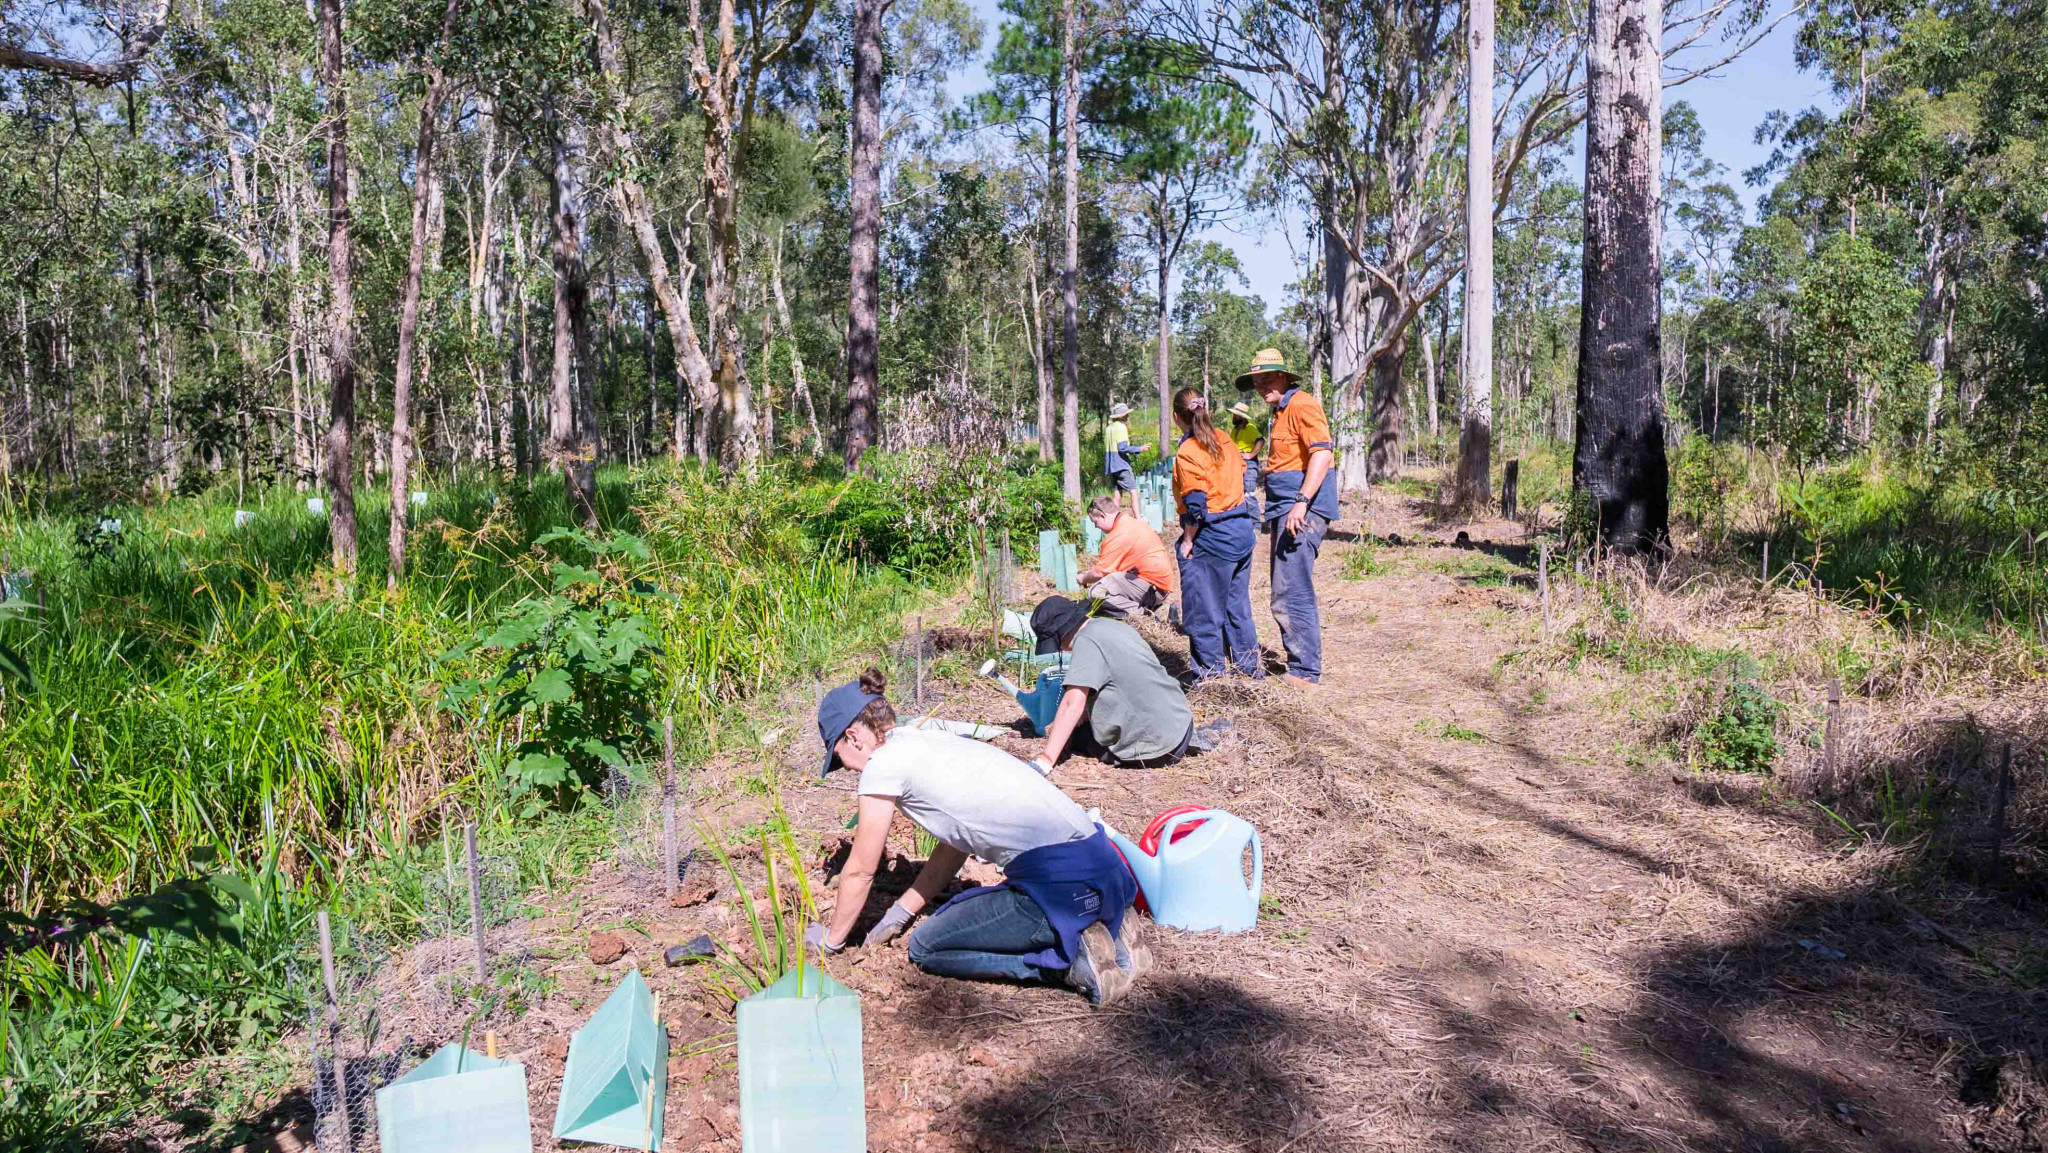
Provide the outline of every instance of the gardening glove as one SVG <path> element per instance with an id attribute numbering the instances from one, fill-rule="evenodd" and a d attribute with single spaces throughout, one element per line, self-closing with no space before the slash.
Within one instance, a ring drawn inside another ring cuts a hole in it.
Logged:
<path id="1" fill-rule="evenodd" d="M 835 955 L 844 951 L 845 944 L 833 945 L 826 940 L 826 926 L 821 923 L 814 923 L 807 928 L 804 937 L 804 942 L 807 947 L 814 948 L 827 955 Z"/>
<path id="2" fill-rule="evenodd" d="M 915 915 L 898 902 L 891 905 L 879 922 L 869 931 L 864 943 L 870 947 L 877 947 L 886 944 L 902 934 Z"/>

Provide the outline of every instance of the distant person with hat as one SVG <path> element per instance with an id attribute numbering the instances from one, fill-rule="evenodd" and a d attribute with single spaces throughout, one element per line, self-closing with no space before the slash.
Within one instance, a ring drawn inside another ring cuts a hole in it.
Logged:
<path id="1" fill-rule="evenodd" d="M 1134 462 L 1148 446 L 1131 442 L 1130 431 L 1124 421 L 1132 412 L 1128 405 L 1118 402 L 1111 406 L 1103 436 L 1105 471 L 1116 491 L 1130 493 L 1132 515 L 1139 515 L 1141 511 L 1134 468 Z"/>
<path id="2" fill-rule="evenodd" d="M 1270 571 L 1271 611 L 1280 628 L 1291 680 L 1318 683 L 1322 670 L 1320 622 L 1312 571 L 1325 535 L 1339 514 L 1337 486 L 1332 476 L 1334 445 L 1322 403 L 1298 388 L 1299 376 L 1287 370 L 1280 351 L 1270 348 L 1258 351 L 1249 370 L 1235 379 L 1238 390 L 1256 392 L 1273 410 L 1264 470 L 1266 500 L 1262 519 L 1271 536 Z"/>
<path id="3" fill-rule="evenodd" d="M 1090 520 L 1104 535 L 1094 564 L 1077 578 L 1107 615 L 1120 618 L 1158 608 L 1175 590 L 1175 569 L 1169 549 L 1149 524 L 1134 515 L 1122 512 L 1114 494 L 1095 497 L 1088 510 Z"/>
<path id="4" fill-rule="evenodd" d="M 1116 1002 L 1151 964 L 1149 951 L 1124 945 L 1124 918 L 1137 893 L 1134 879 L 1105 832 L 1079 805 L 1032 767 L 991 745 L 945 732 L 898 727 L 881 671 L 870 667 L 856 680 L 828 692 L 818 711 L 818 726 L 825 753 L 821 776 L 844 764 L 858 772 L 859 819 L 828 922 L 810 926 L 805 943 L 830 955 L 845 950 L 863 910 L 898 810 L 940 842 L 912 885 L 867 933 L 865 944 L 879 945 L 900 935 L 954 878 L 969 856 L 979 857 L 1005 870 L 1005 884 L 963 891 L 924 920 L 909 936 L 908 955 L 918 967 L 944 976 L 1063 983 L 1082 991 L 1096 1007 Z"/>
<path id="5" fill-rule="evenodd" d="M 1232 439 L 1244 460 L 1244 473 L 1243 488 L 1256 516 L 1258 507 L 1259 457 L 1265 443 L 1264 432 L 1247 403 L 1241 400 L 1228 410 L 1233 420 Z"/>
<path id="6" fill-rule="evenodd" d="M 1066 752 L 1092 756 L 1119 767 L 1150 768 L 1175 763 L 1191 750 L 1210 748 L 1209 742 L 1196 732 L 1189 704 L 1178 680 L 1164 668 L 1148 642 L 1126 622 L 1091 614 L 1088 604 L 1055 595 L 1041 602 L 1030 617 L 1037 655 L 1069 653 L 1060 705 L 1048 729 L 1042 754 L 1032 765 L 1047 774 Z"/>
<path id="7" fill-rule="evenodd" d="M 1182 575 L 1182 617 L 1196 676 L 1204 680 L 1225 675 L 1232 668 L 1252 677 L 1264 677 L 1249 593 L 1250 573 L 1258 521 L 1245 493 L 1246 466 L 1235 442 L 1225 440 L 1213 425 L 1204 399 L 1198 389 L 1182 388 L 1173 399 L 1173 418 L 1184 434 L 1174 458 L 1173 484 L 1181 531 L 1177 549 Z"/>

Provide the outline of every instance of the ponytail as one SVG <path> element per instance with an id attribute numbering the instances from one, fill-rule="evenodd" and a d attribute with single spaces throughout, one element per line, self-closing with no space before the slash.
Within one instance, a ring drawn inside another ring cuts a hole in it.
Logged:
<path id="1" fill-rule="evenodd" d="M 1180 390 L 1174 397 L 1174 411 L 1176 416 L 1186 422 L 1190 435 L 1212 456 L 1220 459 L 1223 454 L 1221 438 L 1214 426 L 1206 402 L 1198 389 L 1187 387 Z"/>

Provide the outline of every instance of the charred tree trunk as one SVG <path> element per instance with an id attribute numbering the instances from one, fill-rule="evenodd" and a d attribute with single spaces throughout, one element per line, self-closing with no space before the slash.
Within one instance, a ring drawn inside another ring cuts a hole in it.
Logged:
<path id="1" fill-rule="evenodd" d="M 1373 386 L 1371 413 L 1372 435 L 1367 465 L 1369 482 L 1380 483 L 1394 479 L 1400 471 L 1401 381 L 1405 358 L 1407 337 L 1404 329 L 1373 362 Z"/>
<path id="2" fill-rule="evenodd" d="M 578 387 L 589 392 L 588 360 L 578 372 L 577 354 L 587 342 L 582 336 L 588 304 L 587 271 L 582 251 L 581 174 L 582 148 L 581 127 L 569 117 L 556 117 L 551 172 L 551 254 L 554 272 L 552 369 L 549 410 L 550 454 L 563 477 L 570 514 L 587 528 L 596 528 L 595 489 L 595 450 L 591 430 L 582 419 L 589 402 L 577 396 Z"/>
<path id="3" fill-rule="evenodd" d="M 328 147 L 330 324 L 329 343 L 330 411 L 326 442 L 326 463 L 333 565 L 343 573 L 354 574 L 357 566 L 357 530 L 354 499 L 353 442 L 355 412 L 354 307 L 352 284 L 353 241 L 351 231 L 348 120 L 341 0 L 320 0 L 323 47 L 323 76 L 327 91 Z"/>
<path id="4" fill-rule="evenodd" d="M 1668 549 L 1668 481 L 1661 388 L 1660 306 L 1661 0 L 1593 0 L 1588 57 L 1588 99 L 1582 303 L 1573 484 L 1594 501 L 1601 535 L 1610 548 L 1627 555 Z"/>
<path id="5" fill-rule="evenodd" d="M 880 135 L 879 109 L 882 72 L 882 0 L 855 0 L 850 202 L 850 294 L 847 345 L 848 377 L 844 461 L 847 471 L 857 470 L 863 452 L 874 443 L 877 415 L 880 195 L 879 191 Z"/>

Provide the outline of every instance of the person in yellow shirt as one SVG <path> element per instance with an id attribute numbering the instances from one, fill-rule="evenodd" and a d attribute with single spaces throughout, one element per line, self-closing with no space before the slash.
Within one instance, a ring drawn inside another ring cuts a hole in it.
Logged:
<path id="1" fill-rule="evenodd" d="M 1254 517 L 1258 516 L 1259 459 L 1265 444 L 1264 432 L 1246 402 L 1239 401 L 1228 410 L 1233 420 L 1232 439 L 1242 456 L 1244 463 L 1244 491 L 1251 504 Z"/>
<path id="2" fill-rule="evenodd" d="M 1134 462 L 1148 446 L 1131 442 L 1130 432 L 1124 419 L 1132 413 L 1129 406 L 1120 402 L 1112 405 L 1103 436 L 1105 472 L 1116 492 L 1129 494 L 1131 511 L 1134 516 L 1140 515 L 1140 507 L 1134 468 Z"/>
<path id="3" fill-rule="evenodd" d="M 1274 411 L 1263 474 L 1266 497 L 1262 520 L 1272 537 L 1269 567 L 1271 611 L 1281 631 L 1290 682 L 1318 683 L 1322 669 L 1319 611 L 1312 571 L 1324 536 L 1339 514 L 1337 484 L 1333 476 L 1334 448 L 1330 427 L 1321 402 L 1298 387 L 1299 376 L 1287 370 L 1278 349 L 1260 349 L 1250 370 L 1236 378 L 1238 390 L 1256 392 Z"/>
<path id="4" fill-rule="evenodd" d="M 1149 612 L 1162 605 L 1175 588 L 1175 570 L 1168 547 L 1142 518 L 1122 512 L 1116 495 L 1097 496 L 1087 511 L 1092 523 L 1105 534 L 1094 564 L 1077 579 L 1103 607 L 1102 615 L 1122 618 L 1137 612 Z"/>

